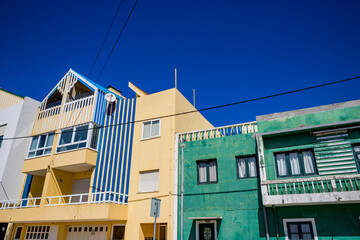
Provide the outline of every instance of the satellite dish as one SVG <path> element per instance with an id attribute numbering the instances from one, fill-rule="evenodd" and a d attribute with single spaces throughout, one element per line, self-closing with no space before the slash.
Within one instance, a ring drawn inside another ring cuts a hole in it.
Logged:
<path id="1" fill-rule="evenodd" d="M 105 100 L 111 103 L 112 103 L 116 100 L 116 96 L 112 93 L 107 93 L 105 96 Z"/>

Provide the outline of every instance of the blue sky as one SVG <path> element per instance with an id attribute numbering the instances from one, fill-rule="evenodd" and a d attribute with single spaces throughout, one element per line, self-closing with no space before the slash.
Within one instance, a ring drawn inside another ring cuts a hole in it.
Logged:
<path id="1" fill-rule="evenodd" d="M 203 108 L 262 96 L 356 76 L 360 76 L 360 34 L 359 1 L 193 1 L 150 1 L 140 0 L 99 82 L 106 87 L 110 84 L 123 91 L 124 96 L 135 96 L 127 86 L 129 80 L 149 94 L 174 87 L 174 68 L 178 68 L 178 89 L 192 102 L 192 91 L 196 88 L 196 108 Z M 0 46 L 0 87 L 24 96 L 28 96 L 41 101 L 66 72 L 70 68 L 87 76 L 119 3 L 115 0 L 91 1 L 66 0 L 60 1 L 0 1 L 0 27 L 1 31 Z M 204 116 L 215 126 L 219 126 L 255 120 L 255 116 L 265 114 L 359 99 L 360 79 L 351 82 L 295 94 L 204 112 Z M 93 73 L 89 78 L 95 80 L 131 8 L 133 1 L 125 0 L 118 17 Z"/>

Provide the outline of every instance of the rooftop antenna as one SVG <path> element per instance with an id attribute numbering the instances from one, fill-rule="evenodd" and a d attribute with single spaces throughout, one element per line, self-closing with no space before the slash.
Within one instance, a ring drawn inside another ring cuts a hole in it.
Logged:
<path id="1" fill-rule="evenodd" d="M 177 89 L 177 68 L 175 68 L 175 89 Z"/>
<path id="2" fill-rule="evenodd" d="M 195 108 L 195 89 L 193 89 L 193 105 Z"/>

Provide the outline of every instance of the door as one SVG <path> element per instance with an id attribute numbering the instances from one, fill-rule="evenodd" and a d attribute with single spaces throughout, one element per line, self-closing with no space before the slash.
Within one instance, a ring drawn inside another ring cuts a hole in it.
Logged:
<path id="1" fill-rule="evenodd" d="M 214 223 L 199 223 L 199 240 L 215 240 L 215 227 Z"/>

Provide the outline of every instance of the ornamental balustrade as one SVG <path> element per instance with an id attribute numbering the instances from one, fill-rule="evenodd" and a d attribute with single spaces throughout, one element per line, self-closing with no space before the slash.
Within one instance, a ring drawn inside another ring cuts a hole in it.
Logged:
<path id="1" fill-rule="evenodd" d="M 188 142 L 202 140 L 207 139 L 218 138 L 227 136 L 238 135 L 243 134 L 254 133 L 258 132 L 258 128 L 257 123 L 256 121 L 252 122 L 238 124 L 225 126 L 216 128 L 201 130 L 193 131 L 179 134 L 179 141 L 182 142 Z"/>

